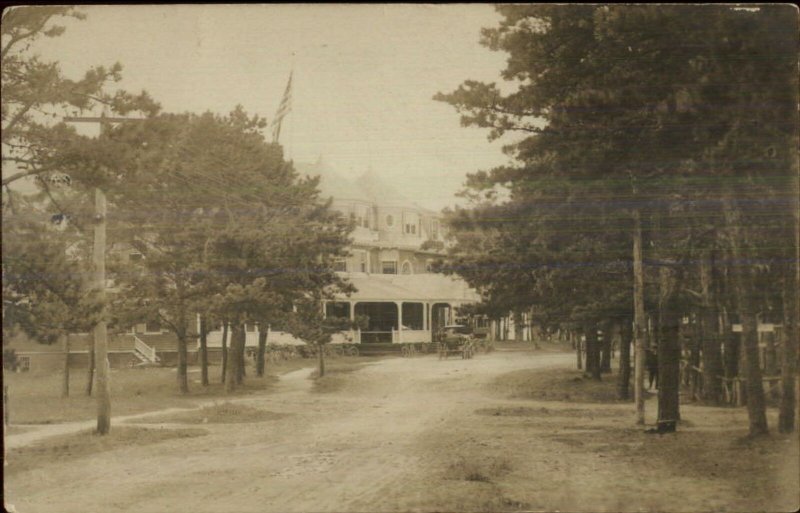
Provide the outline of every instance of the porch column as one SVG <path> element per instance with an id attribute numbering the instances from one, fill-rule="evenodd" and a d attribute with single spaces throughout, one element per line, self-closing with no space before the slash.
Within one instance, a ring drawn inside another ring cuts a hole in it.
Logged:
<path id="1" fill-rule="evenodd" d="M 423 330 L 429 330 L 428 308 L 428 303 L 423 303 Z"/>
<path id="2" fill-rule="evenodd" d="M 403 341 L 402 330 L 403 332 L 402 302 L 398 301 L 395 301 L 398 311 L 398 327 L 397 325 L 398 333 L 398 342 L 402 343 Z"/>

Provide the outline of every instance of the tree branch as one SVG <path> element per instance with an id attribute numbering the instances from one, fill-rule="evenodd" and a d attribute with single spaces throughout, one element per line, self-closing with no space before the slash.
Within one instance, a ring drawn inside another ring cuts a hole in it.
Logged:
<path id="1" fill-rule="evenodd" d="M 15 181 L 29 176 L 32 176 L 48 172 L 53 170 L 54 168 L 50 166 L 46 167 L 24 171 L 15 174 L 9 177 L 3 179 L 1 185 L 6 186 Z"/>

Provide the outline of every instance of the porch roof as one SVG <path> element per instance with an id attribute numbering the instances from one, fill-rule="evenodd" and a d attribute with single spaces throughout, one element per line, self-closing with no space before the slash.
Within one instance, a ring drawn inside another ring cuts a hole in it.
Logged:
<path id="1" fill-rule="evenodd" d="M 462 280 L 439 274 L 398 275 L 366 274 L 354 273 L 347 277 L 358 290 L 348 298 L 343 296 L 339 299 L 354 301 L 403 301 L 426 302 L 453 302 L 457 303 L 474 302 L 479 300 L 477 293 L 473 290 Z"/>

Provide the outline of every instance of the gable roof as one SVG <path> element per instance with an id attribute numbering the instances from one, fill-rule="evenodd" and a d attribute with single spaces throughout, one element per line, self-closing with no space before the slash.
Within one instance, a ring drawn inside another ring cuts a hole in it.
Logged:
<path id="1" fill-rule="evenodd" d="M 355 180 L 348 179 L 335 170 L 320 157 L 315 163 L 307 163 L 295 162 L 295 168 L 304 176 L 320 176 L 320 183 L 319 187 L 324 198 L 332 197 L 338 200 L 356 200 L 365 201 L 387 207 L 403 207 L 429 213 L 435 213 L 419 205 L 399 192 L 396 188 L 385 182 L 378 173 L 370 168 Z"/>

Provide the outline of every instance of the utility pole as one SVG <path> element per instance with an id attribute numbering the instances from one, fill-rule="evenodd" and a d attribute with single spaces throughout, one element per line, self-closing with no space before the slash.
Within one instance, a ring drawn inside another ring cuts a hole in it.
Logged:
<path id="1" fill-rule="evenodd" d="M 106 287 L 106 221 L 107 209 L 105 192 L 99 187 L 95 187 L 94 193 L 95 199 L 92 288 L 96 291 L 102 306 L 101 313 L 101 319 L 93 329 L 94 346 L 96 367 L 95 376 L 97 383 L 97 424 L 96 433 L 102 435 L 108 434 L 110 430 L 111 410 L 108 351 L 108 344 L 107 325 L 104 317 L 105 313 Z M 83 123 L 100 123 L 101 135 L 111 123 L 142 121 L 135 118 L 115 118 L 103 116 L 99 117 L 65 117 L 64 122 Z"/>

